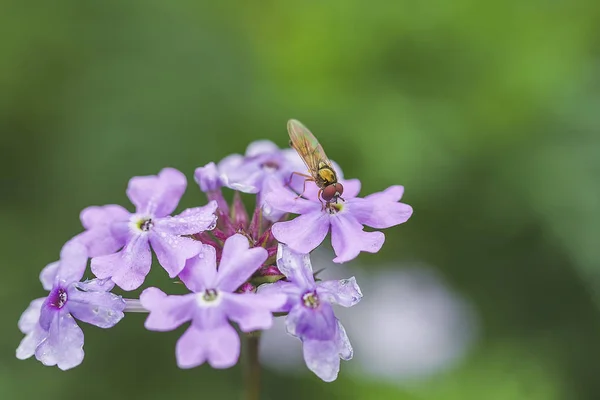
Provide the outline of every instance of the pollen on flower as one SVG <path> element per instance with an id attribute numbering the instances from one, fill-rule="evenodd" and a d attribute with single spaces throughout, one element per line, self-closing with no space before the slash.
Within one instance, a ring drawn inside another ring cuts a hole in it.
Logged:
<path id="1" fill-rule="evenodd" d="M 59 288 L 59 289 L 51 293 L 49 297 L 49 305 L 56 308 L 60 309 L 61 308 L 67 303 L 68 297 L 66 290 L 62 288 Z"/>
<path id="2" fill-rule="evenodd" d="M 344 208 L 344 201 L 340 202 L 338 198 L 338 201 L 334 202 L 327 202 L 327 204 L 325 208 L 328 213 L 330 214 L 334 214 L 339 212 L 343 210 Z"/>
<path id="3" fill-rule="evenodd" d="M 152 219 L 145 219 L 147 220 L 142 220 L 138 222 L 138 226 L 140 230 L 144 231 L 148 231 L 152 228 L 154 224 L 153 225 Z"/>
<path id="4" fill-rule="evenodd" d="M 130 228 L 136 231 L 141 232 L 148 232 L 154 227 L 154 223 L 153 219 L 149 216 L 132 215 L 129 224 Z"/>
<path id="5" fill-rule="evenodd" d="M 214 307 L 220 304 L 222 298 L 219 294 L 219 291 L 216 289 L 207 289 L 203 292 L 198 293 L 196 299 L 199 306 L 206 307 Z"/>
<path id="6" fill-rule="evenodd" d="M 313 309 L 317 308 L 320 304 L 318 296 L 316 292 L 317 291 L 311 291 L 306 293 L 302 296 L 302 300 L 305 307 Z"/>

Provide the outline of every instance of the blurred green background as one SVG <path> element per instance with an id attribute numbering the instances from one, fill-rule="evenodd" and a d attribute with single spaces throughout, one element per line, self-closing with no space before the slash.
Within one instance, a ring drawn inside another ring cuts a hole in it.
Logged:
<path id="1" fill-rule="evenodd" d="M 264 399 L 342 399 L 509 400 L 597 399 L 599 395 L 600 306 L 600 3 L 594 0 L 402 1 L 201 2 L 197 1 L 102 1 L 59 0 L 54 2 L 3 0 L 0 16 L 0 191 L 1 252 L 0 309 L 4 320 L 0 343 L 0 399 L 145 399 L 238 398 L 242 370 L 215 371 L 205 366 L 184 372 L 175 366 L 174 343 L 182 331 L 158 333 L 143 330 L 143 315 L 130 315 L 110 331 L 84 325 L 86 358 L 81 366 L 68 372 L 13 357 L 21 336 L 15 323 L 31 299 L 44 295 L 37 277 L 41 267 L 56 259 L 63 243 L 81 230 L 77 214 L 87 205 L 117 203 L 131 208 L 123 190 L 131 176 L 154 174 L 167 165 L 181 169 L 191 182 L 179 209 L 205 201 L 191 180 L 194 168 L 233 153 L 242 153 L 249 142 L 264 137 L 286 146 L 285 121 L 294 117 L 307 124 L 348 176 L 362 179 L 364 194 L 398 183 L 406 187 L 405 199 L 416 211 L 407 224 L 386 230 L 387 243 L 378 255 L 362 254 L 359 259 L 375 271 L 382 262 L 415 261 L 435 266 L 450 285 L 472 304 L 481 321 L 479 338 L 461 363 L 419 382 L 403 385 L 345 374 L 346 362 L 336 383 L 324 384 L 308 372 L 297 376 L 271 370 L 265 372 Z M 149 284 L 170 285 L 158 269 L 150 277 Z"/>

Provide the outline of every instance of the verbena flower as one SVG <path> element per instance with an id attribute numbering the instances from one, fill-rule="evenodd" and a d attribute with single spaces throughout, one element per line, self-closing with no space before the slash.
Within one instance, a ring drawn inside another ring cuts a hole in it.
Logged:
<path id="1" fill-rule="evenodd" d="M 112 327 L 124 317 L 125 302 L 121 297 L 109 292 L 114 285 L 111 281 L 94 279 L 90 281 L 80 282 L 85 270 L 88 258 L 86 246 L 73 240 L 64 244 L 59 262 L 48 264 L 39 275 L 44 289 L 51 291 L 47 297 L 33 300 L 22 315 L 18 323 L 19 329 L 26 335 L 16 350 L 17 359 L 25 359 L 34 356 L 45 365 L 56 365 L 63 370 L 72 368 L 80 364 L 84 357 L 84 334 L 75 319 L 103 328 Z"/>
<path id="2" fill-rule="evenodd" d="M 287 297 L 287 301 L 280 311 L 289 313 L 286 318 L 286 326 L 288 333 L 300 339 L 303 344 L 303 354 L 307 367 L 323 380 L 329 382 L 336 379 L 340 368 L 340 359 L 347 360 L 351 359 L 353 355 L 353 350 L 344 328 L 334 314 L 332 304 L 338 304 L 345 307 L 350 307 L 358 303 L 363 296 L 354 277 L 346 280 L 315 282 L 309 255 L 296 253 L 290 247 L 280 244 L 277 256 L 277 264 L 280 271 L 287 277 L 287 281 L 279 281 L 270 285 L 266 285 L 259 288 L 259 293 L 284 293 Z"/>
<path id="3" fill-rule="evenodd" d="M 224 186 L 246 193 L 257 193 L 264 192 L 265 185 L 274 181 L 282 184 L 288 181 L 293 171 L 305 171 L 306 168 L 297 153 L 291 149 L 279 149 L 277 145 L 267 140 L 260 140 L 249 144 L 244 155 L 235 154 L 225 157 L 218 165 L 219 176 Z"/>
<path id="4" fill-rule="evenodd" d="M 131 213 L 119 206 L 89 207 L 82 212 L 82 221 L 87 231 L 77 237 L 96 253 L 121 250 L 113 254 L 95 256 L 91 262 L 92 272 L 99 278 L 110 278 L 124 290 L 132 290 L 138 288 L 143 282 L 150 269 L 152 260 L 150 247 L 152 247 L 160 264 L 168 273 L 170 277 L 175 277 L 183 268 L 187 259 L 197 254 L 201 249 L 201 243 L 187 236 L 212 229 L 216 222 L 215 211 L 217 207 L 216 201 L 205 206 L 187 209 L 177 216 L 171 216 L 186 188 L 187 183 L 184 175 L 176 169 L 165 168 L 156 176 L 135 177 L 130 180 L 127 190 L 127 195 L 136 208 L 136 213 Z"/>
<path id="5" fill-rule="evenodd" d="M 317 197 L 318 189 L 314 182 L 307 182 L 305 190 L 301 198 L 289 189 L 276 188 L 268 193 L 265 200 L 269 208 L 300 215 L 290 221 L 278 222 L 273 225 L 272 232 L 275 238 L 300 253 L 310 253 L 323 241 L 330 230 L 332 245 L 336 255 L 333 262 L 342 263 L 353 259 L 362 251 L 373 253 L 379 251 L 385 240 L 384 234 L 380 232 L 367 232 L 363 230 L 364 225 L 379 229 L 386 228 L 403 223 L 409 219 L 412 213 L 412 207 L 399 201 L 403 194 L 403 186 L 392 186 L 382 192 L 375 193 L 363 198 L 356 197 L 360 189 L 360 181 L 353 179 L 343 181 L 345 195 L 336 202 L 325 203 Z"/>
<path id="6" fill-rule="evenodd" d="M 142 305 L 151 312 L 145 323 L 146 329 L 158 331 L 169 331 L 190 320 L 191 325 L 176 343 L 176 357 L 179 368 L 191 368 L 207 362 L 214 368 L 227 368 L 236 364 L 240 353 L 240 338 L 229 321 L 237 323 L 241 331 L 248 332 L 270 328 L 273 321 L 272 311 L 280 308 L 286 302 L 286 296 L 278 294 L 235 293 L 267 259 L 267 251 L 262 248 L 250 248 L 247 238 L 237 233 L 225 241 L 219 266 L 217 270 L 216 251 L 212 246 L 204 245 L 200 253 L 187 261 L 185 268 L 179 276 L 188 289 L 194 293 L 183 295 L 167 295 L 157 288 L 147 288 L 140 297 Z"/>

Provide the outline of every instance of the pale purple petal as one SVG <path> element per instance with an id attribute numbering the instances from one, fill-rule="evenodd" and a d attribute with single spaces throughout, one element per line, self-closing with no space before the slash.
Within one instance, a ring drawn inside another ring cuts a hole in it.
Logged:
<path id="1" fill-rule="evenodd" d="M 334 314 L 333 309 L 329 303 L 322 302 L 317 309 L 306 308 L 303 304 L 299 304 L 291 310 L 286 318 L 286 326 L 287 332 L 294 336 L 304 339 L 319 340 L 332 340 L 335 336 L 336 332 L 337 320 Z"/>
<path id="2" fill-rule="evenodd" d="M 82 331 L 73 318 L 64 307 L 55 317 L 52 321 L 47 337 L 37 348 L 35 352 L 35 357 L 45 365 L 49 366 L 56 365 L 62 370 L 66 370 L 74 367 L 80 364 L 84 357 L 83 345 L 84 343 L 84 336 Z"/>
<path id="3" fill-rule="evenodd" d="M 411 216 L 413 211 L 411 206 L 399 202 L 402 196 L 404 190 L 402 186 L 392 186 L 382 192 L 375 193 L 362 199 L 353 199 L 347 203 L 348 210 L 360 223 L 375 228 L 381 229 L 386 228 L 406 222 Z"/>
<path id="4" fill-rule="evenodd" d="M 22 340 L 17 348 L 16 353 L 16 358 L 23 360 L 29 358 L 34 355 L 37 348 L 46 338 L 48 334 L 48 332 L 42 329 L 39 324 L 35 324 Z"/>
<path id="5" fill-rule="evenodd" d="M 60 311 L 57 307 L 51 304 L 53 301 L 51 300 L 56 300 L 59 288 L 55 288 L 45 300 L 41 307 L 40 311 L 39 324 L 44 330 L 49 330 L 52 323 L 56 316 Z"/>
<path id="6" fill-rule="evenodd" d="M 80 289 L 84 291 L 107 292 L 113 289 L 115 285 L 113 281 L 109 278 L 101 279 L 96 278 L 96 279 L 87 280 L 83 282 L 76 283 L 76 286 Z"/>
<path id="7" fill-rule="evenodd" d="M 192 321 L 192 325 L 201 330 L 210 330 L 218 328 L 224 325 L 228 325 L 228 319 L 223 307 L 222 304 L 216 303 L 208 305 L 205 302 L 203 306 L 199 305 L 203 303 L 201 296 L 203 294 L 194 294 L 197 305 Z M 218 302 L 224 300 L 222 298 L 214 300 Z M 219 296 L 222 296 L 223 292 L 219 292 Z"/>
<path id="8" fill-rule="evenodd" d="M 177 216 L 153 219 L 155 231 L 173 235 L 189 235 L 213 229 L 216 223 L 217 217 L 214 213 L 217 209 L 217 205 L 216 201 L 211 201 L 205 206 L 187 209 Z"/>
<path id="9" fill-rule="evenodd" d="M 336 263 L 341 263 L 349 261 L 355 258 L 362 251 L 373 253 L 379 251 L 383 244 L 385 239 L 384 233 L 378 232 L 365 232 L 362 225 L 348 213 L 337 214 L 331 218 L 332 232 L 332 243 L 336 256 L 332 261 Z"/>
<path id="10" fill-rule="evenodd" d="M 194 292 L 201 292 L 207 289 L 214 288 L 216 285 L 217 270 L 216 263 L 216 250 L 210 245 L 203 244 L 201 250 L 198 255 L 187 260 L 184 268 L 178 276 L 190 291 Z"/>
<path id="11" fill-rule="evenodd" d="M 340 367 L 340 359 L 338 351 L 338 347 L 333 340 L 320 341 L 318 340 L 305 340 L 303 343 L 303 354 L 307 367 L 321 379 L 326 382 L 332 382 L 337 378 Z"/>
<path id="12" fill-rule="evenodd" d="M 280 150 L 276 144 L 269 140 L 256 140 L 258 141 L 251 142 L 248 146 L 245 153 L 245 157 L 252 157 L 263 154 L 267 154 L 271 153 L 275 154 L 279 152 Z"/>
<path id="13" fill-rule="evenodd" d="M 136 212 L 161 217 L 171 214 L 175 209 L 185 191 L 187 184 L 186 179 L 184 174 L 177 170 L 172 168 L 163 168 L 158 175 L 134 177 L 129 182 L 127 190 L 127 195 L 131 201 L 136 207 Z"/>
<path id="14" fill-rule="evenodd" d="M 123 311 L 126 305 L 122 297 L 112 293 L 106 292 L 87 292 L 79 290 L 75 285 L 68 292 L 68 299 L 67 304 L 69 312 L 77 319 L 101 328 L 110 328 L 119 322 L 124 316 Z"/>
<path id="15" fill-rule="evenodd" d="M 338 319 L 338 333 L 336 337 L 336 345 L 338 346 L 338 350 L 340 358 L 347 361 L 353 358 L 353 349 L 351 345 L 345 329 Z"/>
<path id="16" fill-rule="evenodd" d="M 289 221 L 275 223 L 272 227 L 273 236 L 280 242 L 285 243 L 295 251 L 301 253 L 309 253 L 322 243 L 329 230 L 330 224 L 330 216 L 325 212 L 321 212 L 319 208 L 318 210 L 305 214 L 299 216 Z"/>
<path id="17" fill-rule="evenodd" d="M 287 301 L 279 308 L 272 312 L 289 312 L 291 308 L 295 307 L 297 305 L 302 294 L 305 291 L 294 283 L 282 281 L 278 281 L 271 284 L 263 284 L 258 287 L 257 292 L 259 294 L 271 295 L 272 294 L 283 294 L 287 297 Z"/>
<path id="18" fill-rule="evenodd" d="M 317 283 L 317 291 L 319 295 L 319 298 L 324 299 L 329 302 L 338 304 L 344 307 L 350 307 L 358 303 L 363 296 L 354 276 L 348 279 L 324 281 Z"/>
<path id="19" fill-rule="evenodd" d="M 192 368 L 200 365 L 207 361 L 214 368 L 228 368 L 233 366 L 237 363 L 240 352 L 240 340 L 238 335 L 231 325 L 225 324 L 214 329 L 198 329 L 193 325 L 181 336 L 176 345 L 176 355 L 177 363 L 180 368 Z"/>
<path id="20" fill-rule="evenodd" d="M 168 296 L 159 289 L 152 287 L 144 290 L 140 296 L 140 300 L 143 307 L 151 312 L 150 313 L 144 324 L 147 329 L 155 331 L 169 331 L 192 319 L 196 309 L 195 295 L 191 294 L 179 296 Z"/>
<path id="21" fill-rule="evenodd" d="M 304 214 L 314 212 L 320 212 L 323 206 L 317 201 L 306 199 L 280 185 L 272 185 L 268 191 L 264 200 L 266 208 L 270 207 L 271 209 L 298 214 Z M 316 199 L 316 193 L 314 197 Z"/>
<path id="22" fill-rule="evenodd" d="M 133 290 L 139 287 L 143 282 L 150 269 L 152 259 L 147 235 L 139 235 L 132 238 L 128 244 L 118 253 L 93 258 L 91 262 L 91 268 L 93 273 L 100 279 L 110 278 L 120 287 L 125 290 Z"/>
<path id="23" fill-rule="evenodd" d="M 262 264 L 267 259 L 268 255 L 267 250 L 261 247 L 251 248 L 247 238 L 240 234 L 235 234 L 227 239 L 224 244 L 223 251 L 217 274 L 217 278 L 216 287 L 224 291 L 233 292 L 251 276 Z"/>
<path id="24" fill-rule="evenodd" d="M 273 321 L 273 317 L 272 313 L 282 307 L 287 300 L 287 296 L 282 293 L 264 294 L 258 294 L 250 293 L 242 294 L 222 293 L 223 298 L 223 302 L 222 306 L 229 319 L 237 323 L 243 332 L 249 332 L 257 330 L 263 330 L 271 328 Z"/>
<path id="25" fill-rule="evenodd" d="M 216 164 L 213 161 L 203 167 L 199 167 L 195 169 L 194 176 L 195 180 L 198 184 L 203 192 L 208 192 L 216 190 L 220 188 L 222 184 Z"/>
<path id="26" fill-rule="evenodd" d="M 128 221 L 130 214 L 124 207 L 116 205 L 108 205 L 104 206 L 94 206 L 88 207 L 81 212 L 80 217 L 82 224 L 86 230 L 74 238 L 87 246 L 90 257 L 98 256 L 112 253 L 118 250 L 125 244 L 126 236 L 122 235 L 114 235 L 111 229 L 111 224 L 118 221 Z"/>
<path id="27" fill-rule="evenodd" d="M 345 199 L 351 199 L 356 197 L 360 191 L 361 187 L 361 183 L 360 180 L 356 179 L 350 179 L 346 180 L 340 180 L 343 185 L 344 190 L 343 191 L 342 197 Z"/>
<path id="28" fill-rule="evenodd" d="M 303 289 L 315 289 L 315 282 L 309 254 L 302 254 L 294 251 L 288 246 L 284 244 L 279 244 L 276 259 L 278 269 L 295 285 Z"/>
<path id="29" fill-rule="evenodd" d="M 65 244 L 61 250 L 60 259 L 56 276 L 59 281 L 67 283 L 80 281 L 85 271 L 88 258 L 88 252 L 86 246 L 76 241 L 72 240 Z"/>
<path id="30" fill-rule="evenodd" d="M 224 186 L 246 193 L 257 193 L 259 190 L 258 181 L 262 175 L 262 171 L 255 165 L 247 166 L 245 162 L 245 157 L 237 154 L 233 154 L 223 159 L 218 165 L 221 180 Z"/>
<path id="31" fill-rule="evenodd" d="M 41 272 L 39 277 L 43 287 L 45 290 L 50 291 L 52 288 L 56 279 L 56 276 L 58 271 L 59 261 L 57 261 L 47 265 Z"/>
<path id="32" fill-rule="evenodd" d="M 150 243 L 155 253 L 160 264 L 168 273 L 171 278 L 177 276 L 183 269 L 187 259 L 196 255 L 202 250 L 202 243 L 189 237 L 178 236 L 169 234 L 164 234 L 155 228 L 149 236 Z"/>
<path id="33" fill-rule="evenodd" d="M 34 328 L 38 323 L 40 316 L 41 307 L 45 300 L 45 298 L 39 298 L 30 302 L 30 303 L 26 310 L 22 314 L 18 322 L 18 326 L 22 333 L 27 334 L 33 331 Z"/>
<path id="34" fill-rule="evenodd" d="M 90 206 L 81 211 L 80 218 L 82 225 L 85 229 L 91 229 L 103 225 L 107 225 L 116 220 L 128 220 L 130 213 L 125 208 L 119 205 L 109 204 L 111 205 L 97 206 Z"/>

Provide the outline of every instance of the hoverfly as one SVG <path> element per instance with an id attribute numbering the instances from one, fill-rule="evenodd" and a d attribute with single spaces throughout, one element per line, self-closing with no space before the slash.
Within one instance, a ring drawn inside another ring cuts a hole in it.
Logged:
<path id="1" fill-rule="evenodd" d="M 328 207 L 332 201 L 337 203 L 337 199 L 342 195 L 344 189 L 342 184 L 338 182 L 336 173 L 330 161 L 316 138 L 303 124 L 296 120 L 292 119 L 287 122 L 287 127 L 290 138 L 290 145 L 300 156 L 309 170 L 310 175 L 304 174 L 297 172 L 292 173 L 306 178 L 304 182 L 303 190 L 299 197 L 304 193 L 307 181 L 314 181 L 319 188 L 317 197 L 326 201 Z"/>

